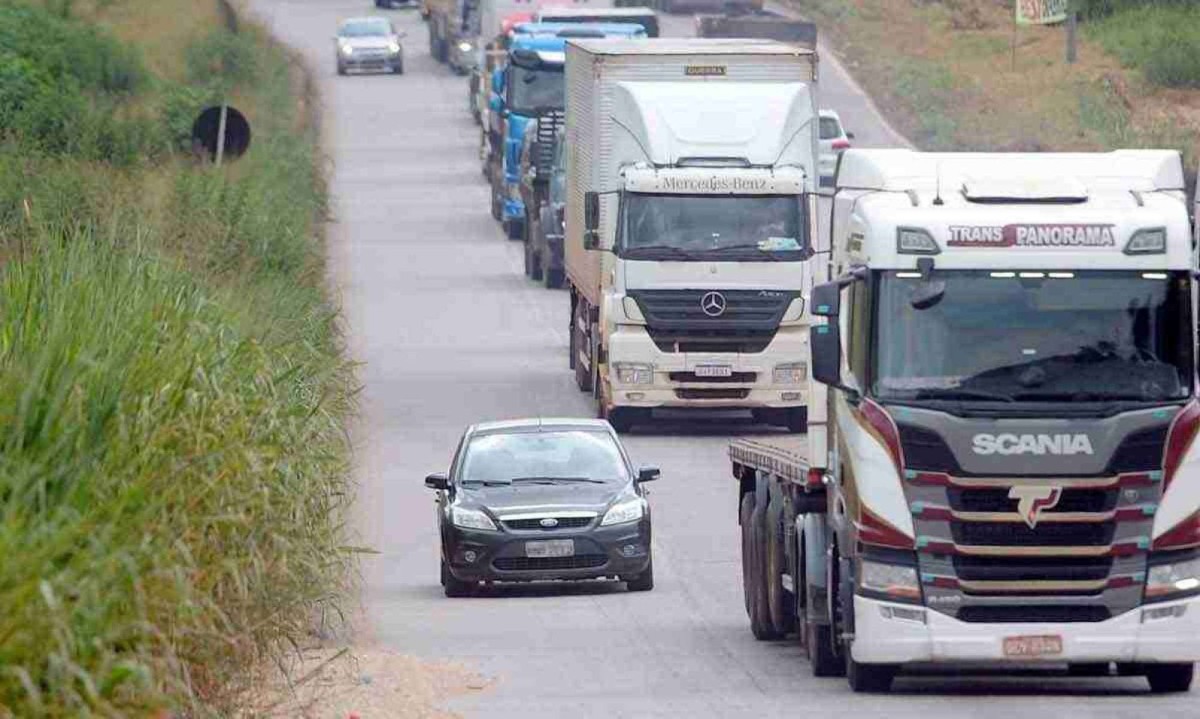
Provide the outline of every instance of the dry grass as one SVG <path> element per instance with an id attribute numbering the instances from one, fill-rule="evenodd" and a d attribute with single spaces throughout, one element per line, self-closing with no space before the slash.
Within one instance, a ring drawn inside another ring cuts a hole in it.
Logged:
<path id="1" fill-rule="evenodd" d="M 1137 73 L 1128 71 L 1080 30 L 1077 63 L 1065 63 L 1065 27 L 1021 28 L 1014 34 L 1011 3 L 988 0 L 951 0 L 924 2 L 909 0 L 793 0 L 798 10 L 816 20 L 849 69 L 909 138 L 920 147 L 937 150 L 1078 150 L 1161 144 L 1186 150 L 1193 162 L 1200 148 L 1200 92 L 1151 88 Z"/>
<path id="2" fill-rule="evenodd" d="M 74 16 L 89 20 L 106 29 L 124 42 L 138 45 L 150 70 L 162 78 L 179 81 L 184 78 L 186 68 L 182 48 L 186 48 L 207 35 L 220 25 L 221 19 L 214 0 L 77 0 L 71 9 Z"/>

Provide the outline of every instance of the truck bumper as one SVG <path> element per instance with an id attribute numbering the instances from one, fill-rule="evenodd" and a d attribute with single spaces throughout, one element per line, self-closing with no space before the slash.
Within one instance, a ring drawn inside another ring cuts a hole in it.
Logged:
<path id="1" fill-rule="evenodd" d="M 776 365 L 805 361 L 808 356 L 807 329 L 802 327 L 781 327 L 769 346 L 762 353 L 744 354 L 684 352 L 672 353 L 660 351 L 642 326 L 623 325 L 610 335 L 607 350 L 610 402 L 617 407 L 666 408 L 767 408 L 782 409 L 805 406 L 807 401 L 806 382 L 779 384 L 772 382 Z M 653 366 L 652 381 L 647 383 L 621 383 L 616 366 L 622 363 Z M 695 377 L 679 380 L 680 374 L 694 374 L 698 366 L 729 366 L 733 378 L 708 379 Z"/>
<path id="2" fill-rule="evenodd" d="M 1146 605 L 1101 622 L 1043 623 L 967 623 L 939 612 L 855 596 L 855 635 L 851 650 L 855 660 L 866 663 L 924 663 L 1013 662 L 1021 664 L 1060 664 L 1064 662 L 1118 662 L 1147 663 L 1200 661 L 1200 598 Z M 1004 637 L 1057 635 L 1062 637 L 1063 654 L 1033 659 L 1013 659 L 1004 655 Z M 924 621 L 910 618 L 914 610 L 924 613 Z M 892 607 L 903 610 L 902 614 L 892 615 Z"/>

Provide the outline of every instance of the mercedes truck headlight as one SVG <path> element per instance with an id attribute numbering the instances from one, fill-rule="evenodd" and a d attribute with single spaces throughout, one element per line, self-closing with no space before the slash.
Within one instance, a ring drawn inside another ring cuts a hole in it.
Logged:
<path id="1" fill-rule="evenodd" d="M 651 384 L 653 381 L 653 366 L 648 364 L 634 363 L 614 363 L 614 368 L 616 372 L 618 382 L 622 384 Z"/>
<path id="2" fill-rule="evenodd" d="M 804 362 L 795 362 L 776 365 L 773 371 L 773 383 L 778 384 L 800 384 L 806 381 L 808 377 L 807 364 Z"/>
<path id="3" fill-rule="evenodd" d="M 605 526 L 626 523 L 636 521 L 641 519 L 644 513 L 644 501 L 640 498 L 636 498 L 612 506 L 606 513 L 601 522 L 601 526 Z"/>
<path id="4" fill-rule="evenodd" d="M 394 42 L 389 43 L 388 48 L 389 52 L 394 55 L 400 53 L 401 47 L 398 42 L 392 41 Z"/>
<path id="5" fill-rule="evenodd" d="M 458 507 L 451 507 L 451 517 L 454 526 L 461 528 L 494 531 L 498 528 L 488 515 L 479 510 L 469 509 Z"/>
<path id="6" fill-rule="evenodd" d="M 1150 601 L 1159 599 L 1176 598 L 1186 595 L 1200 594 L 1200 556 L 1194 556 L 1190 558 L 1175 562 L 1159 564 L 1149 568 L 1145 591 L 1145 600 Z"/>
<path id="7" fill-rule="evenodd" d="M 881 563 L 863 559 L 860 564 L 859 584 L 862 589 L 902 601 L 920 601 L 921 591 L 916 567 Z"/>

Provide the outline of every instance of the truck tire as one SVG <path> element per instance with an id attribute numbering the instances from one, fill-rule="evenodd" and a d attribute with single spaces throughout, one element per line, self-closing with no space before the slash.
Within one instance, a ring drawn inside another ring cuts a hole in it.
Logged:
<path id="1" fill-rule="evenodd" d="M 764 545 L 766 551 L 765 566 L 765 573 L 767 593 L 767 601 L 772 625 L 782 635 L 789 634 L 795 630 L 795 606 L 794 599 L 783 586 L 782 577 L 785 572 L 786 556 L 784 546 L 785 536 L 778 518 L 773 518 L 769 506 L 764 515 L 764 528 L 766 541 Z"/>
<path id="2" fill-rule="evenodd" d="M 852 658 L 849 645 L 845 649 L 846 676 L 849 686 L 855 693 L 884 693 L 890 690 L 899 667 L 893 664 L 871 664 L 859 663 Z"/>
<path id="3" fill-rule="evenodd" d="M 457 598 L 470 596 L 475 588 L 475 584 L 470 582 L 465 582 L 454 577 L 450 571 L 444 559 L 441 562 L 441 583 L 446 597 L 453 598 Z"/>
<path id="4" fill-rule="evenodd" d="M 750 535 L 749 570 L 750 578 L 749 589 L 751 630 L 756 639 L 763 641 L 769 641 L 781 638 L 782 634 L 773 624 L 768 600 L 767 551 L 767 529 L 765 525 L 766 498 L 757 496 L 756 491 L 754 508 L 750 518 Z"/>
<path id="5" fill-rule="evenodd" d="M 634 426 L 642 419 L 641 414 L 637 408 L 621 407 L 615 407 L 605 411 L 602 409 L 603 418 L 607 420 L 616 432 L 620 434 L 625 434 L 631 431 Z"/>
<path id="6" fill-rule="evenodd" d="M 586 302 L 581 297 L 578 302 L 575 318 L 575 331 L 573 335 L 576 343 L 575 370 L 577 388 L 582 392 L 590 393 L 594 390 L 592 380 L 593 376 L 592 367 L 595 363 L 593 357 L 589 357 L 589 362 L 587 366 L 577 360 L 578 349 L 591 346 L 589 337 L 585 334 L 582 328 L 589 326 L 586 317 Z"/>
<path id="7" fill-rule="evenodd" d="M 1194 665 L 1190 663 L 1166 663 L 1146 666 L 1146 677 L 1153 693 L 1180 693 L 1189 691 L 1193 681 L 1194 673 Z"/>
<path id="8" fill-rule="evenodd" d="M 523 225 L 523 221 L 519 219 L 507 219 L 502 222 L 506 236 L 510 240 L 522 240 L 524 236 Z"/>
<path id="9" fill-rule="evenodd" d="M 739 520 L 741 540 L 741 557 L 743 590 L 745 607 L 748 617 L 751 612 L 751 577 L 750 568 L 751 564 L 750 555 L 752 540 L 750 534 L 755 492 L 748 492 L 743 495 L 739 505 Z"/>
<path id="10" fill-rule="evenodd" d="M 543 276 L 543 271 L 540 262 L 533 247 L 533 243 L 528 236 L 529 232 L 528 225 L 526 225 L 526 236 L 524 244 L 524 270 L 527 277 L 532 280 L 537 281 L 541 280 Z"/>
<path id="11" fill-rule="evenodd" d="M 573 288 L 570 294 L 570 313 L 568 325 L 568 368 L 572 370 L 576 369 L 577 362 L 576 353 L 576 333 L 575 324 L 577 299 Z"/>
<path id="12" fill-rule="evenodd" d="M 497 185 L 496 171 L 489 165 L 489 171 L 488 175 L 491 189 L 491 213 L 494 220 L 502 221 L 503 213 L 503 200 Z"/>
<path id="13" fill-rule="evenodd" d="M 840 676 L 845 670 L 844 664 L 836 655 L 833 650 L 833 638 L 831 626 L 818 624 L 807 619 L 804 626 L 806 651 L 808 655 L 813 676 L 822 678 Z"/>

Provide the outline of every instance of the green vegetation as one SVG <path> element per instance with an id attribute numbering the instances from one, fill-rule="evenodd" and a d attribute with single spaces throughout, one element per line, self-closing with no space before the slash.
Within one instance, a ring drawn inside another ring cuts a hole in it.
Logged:
<path id="1" fill-rule="evenodd" d="M 1139 69 L 1151 83 L 1165 87 L 1180 88 L 1200 88 L 1200 2 L 1176 2 L 1148 4 L 1124 4 L 1088 23 L 1090 33 L 1105 49 L 1120 59 L 1125 66 Z"/>
<path id="2" fill-rule="evenodd" d="M 0 10 L 0 281 L 0 564 L 0 717 L 146 716 L 165 707 L 204 717 L 229 712 L 270 657 L 303 640 L 317 622 L 335 618 L 353 558 L 343 546 L 341 516 L 349 500 L 344 423 L 352 408 L 351 375 L 341 353 L 335 313 L 323 291 L 323 252 L 316 223 L 324 209 L 324 190 L 291 59 L 253 28 L 235 36 L 206 23 L 174 76 L 151 71 L 137 50 L 78 18 L 81 9 L 61 0 L 42 5 L 28 0 Z M 244 159 L 221 169 L 182 155 L 192 117 L 224 87 L 254 122 L 254 144 Z M 195 10 L 200 0 L 103 0 L 90 18 L 171 4 L 175 24 L 210 22 Z"/>

